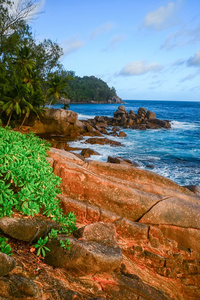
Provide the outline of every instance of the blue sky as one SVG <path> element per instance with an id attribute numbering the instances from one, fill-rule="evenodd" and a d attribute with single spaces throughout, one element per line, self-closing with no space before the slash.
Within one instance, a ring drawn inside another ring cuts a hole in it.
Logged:
<path id="1" fill-rule="evenodd" d="M 42 12 L 31 24 L 33 32 L 38 40 L 48 38 L 60 44 L 65 51 L 61 61 L 67 70 L 73 70 L 79 76 L 89 76 L 93 75 L 106 81 L 108 85 L 116 88 L 118 95 L 124 99 L 153 100 L 177 100 L 200 101 L 200 0 L 178 0 L 174 1 L 156 0 L 83 0 L 70 1 L 66 0 L 43 0 L 39 2 L 43 5 Z"/>

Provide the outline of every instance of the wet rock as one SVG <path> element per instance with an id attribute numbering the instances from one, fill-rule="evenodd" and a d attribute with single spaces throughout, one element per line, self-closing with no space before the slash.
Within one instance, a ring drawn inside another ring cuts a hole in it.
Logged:
<path id="1" fill-rule="evenodd" d="M 4 276 L 6 275 L 14 269 L 16 265 L 15 261 L 12 257 L 5 254 L 1 252 L 0 253 L 0 276 Z"/>
<path id="2" fill-rule="evenodd" d="M 170 122 L 166 120 L 153 119 L 149 119 L 147 123 L 148 126 L 152 126 L 152 129 L 167 128 L 171 128 Z"/>
<path id="3" fill-rule="evenodd" d="M 154 169 L 156 167 L 152 164 L 149 164 L 145 166 L 149 169 Z"/>
<path id="4" fill-rule="evenodd" d="M 122 158 L 117 156 L 117 157 L 108 156 L 107 162 L 111 163 L 120 164 L 126 164 L 133 165 L 137 165 L 137 164 L 132 162 L 131 160 L 125 159 Z"/>
<path id="5" fill-rule="evenodd" d="M 112 146 L 121 146 L 123 145 L 119 142 L 112 140 L 106 139 L 108 138 L 91 138 L 87 140 L 86 139 L 86 143 L 94 144 L 98 144 L 102 145 L 109 144 Z"/>
<path id="6" fill-rule="evenodd" d="M 86 148 L 81 151 L 81 155 L 85 157 L 86 158 L 90 157 L 92 155 L 101 155 L 99 153 L 89 148 Z"/>
<path id="7" fill-rule="evenodd" d="M 120 128 L 118 126 L 114 126 L 112 129 L 113 133 L 114 132 L 120 131 Z"/>
<path id="8" fill-rule="evenodd" d="M 127 136 L 125 132 L 121 131 L 119 133 L 119 137 L 126 137 Z"/>

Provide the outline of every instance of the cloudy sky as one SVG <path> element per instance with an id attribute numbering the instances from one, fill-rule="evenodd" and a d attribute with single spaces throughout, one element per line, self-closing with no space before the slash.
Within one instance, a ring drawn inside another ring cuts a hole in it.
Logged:
<path id="1" fill-rule="evenodd" d="M 116 88 L 118 95 L 124 99 L 153 100 L 179 100 L 200 101 L 200 0 L 176 0 L 172 1 L 162 0 L 78 0 L 74 1 L 64 0 L 42 0 L 43 12 L 30 24 L 37 39 L 49 38 L 63 46 L 64 52 L 62 62 L 67 70 L 73 70 L 79 76 L 89 76 L 93 75 L 106 81 L 108 85 Z"/>

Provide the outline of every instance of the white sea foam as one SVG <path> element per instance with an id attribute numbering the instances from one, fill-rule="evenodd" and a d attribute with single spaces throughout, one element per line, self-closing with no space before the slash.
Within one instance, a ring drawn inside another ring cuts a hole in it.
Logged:
<path id="1" fill-rule="evenodd" d="M 186 122 L 172 121 L 171 123 L 172 129 L 181 129 L 188 130 L 200 127 L 200 125 L 199 125 L 192 123 Z"/>
<path id="2" fill-rule="evenodd" d="M 87 119 L 91 119 L 95 117 L 95 115 L 91 115 L 83 114 L 78 113 L 78 119 L 81 120 Z"/>

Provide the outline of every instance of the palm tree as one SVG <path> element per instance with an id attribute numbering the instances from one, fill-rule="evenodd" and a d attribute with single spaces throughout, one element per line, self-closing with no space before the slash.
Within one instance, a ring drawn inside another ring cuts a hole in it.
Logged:
<path id="1" fill-rule="evenodd" d="M 17 59 L 16 63 L 18 67 L 19 71 L 22 75 L 24 78 L 24 82 L 26 82 L 27 78 L 29 78 L 32 73 L 34 68 L 35 68 L 36 64 L 36 63 L 32 58 L 32 54 L 30 50 L 31 49 L 26 46 L 25 46 L 19 50 L 18 58 Z"/>
<path id="2" fill-rule="evenodd" d="M 2 107 L 2 110 L 6 112 L 6 113 L 9 117 L 8 119 L 7 126 L 9 126 L 12 115 L 14 111 L 15 111 L 17 115 L 21 115 L 22 111 L 22 106 L 24 106 L 28 103 L 25 98 L 29 93 L 30 91 L 26 85 L 22 84 L 16 84 L 12 90 L 11 89 L 10 95 L 6 97 L 7 101 Z"/>
<path id="3" fill-rule="evenodd" d="M 62 96 L 67 96 L 65 89 L 68 84 L 68 83 L 61 78 L 61 76 L 54 74 L 48 82 L 49 87 L 47 91 L 47 96 L 50 101 L 49 104 L 49 109 L 53 101 L 56 103 L 60 98 Z"/>

